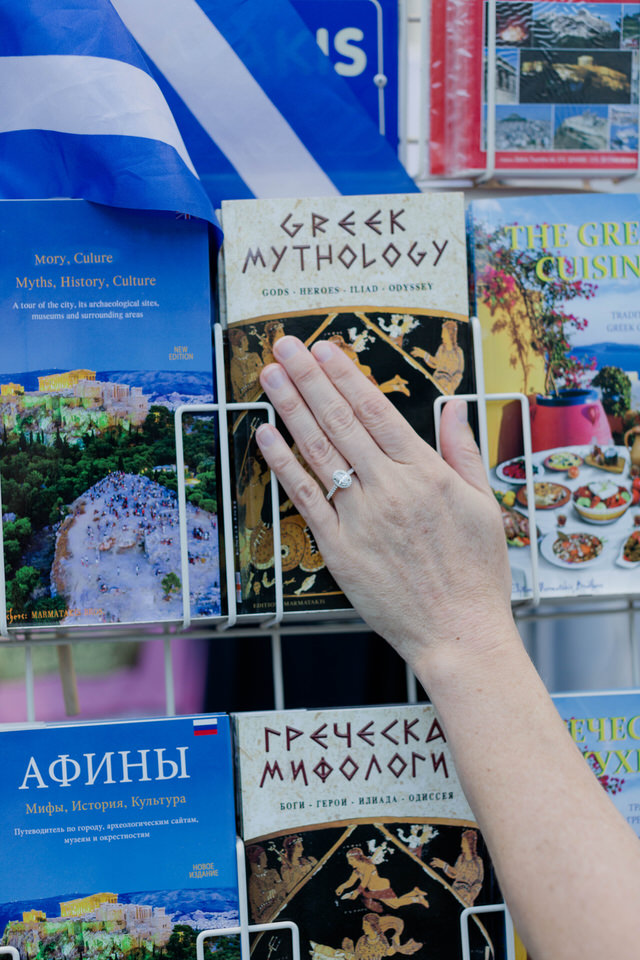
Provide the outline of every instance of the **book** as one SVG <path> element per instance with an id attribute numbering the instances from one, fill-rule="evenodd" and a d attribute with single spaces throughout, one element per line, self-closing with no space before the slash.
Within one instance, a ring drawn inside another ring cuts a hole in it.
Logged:
<path id="1" fill-rule="evenodd" d="M 182 619 L 182 603 L 174 412 L 179 405 L 213 401 L 213 381 L 208 224 L 184 216 L 115 209 L 79 200 L 14 201 L 0 205 L 0 236 L 4 253 L 0 284 L 0 330 L 4 346 L 0 366 L 0 462 L 8 627 L 73 626 Z M 188 542 L 193 616 L 218 616 L 221 610 L 217 509 L 216 436 L 212 417 L 184 416 Z"/>
<path id="2" fill-rule="evenodd" d="M 640 690 L 619 690 L 607 692 L 597 691 L 553 694 L 552 698 L 571 735 L 602 786 L 625 818 L 640 836 L 640 779 L 636 741 L 638 735 L 636 729 L 640 707 Z M 516 960 L 533 960 L 516 935 Z"/>
<path id="3" fill-rule="evenodd" d="M 489 88 L 494 85 L 494 123 L 495 169 L 513 174 L 573 170 L 579 175 L 635 170 L 638 162 L 638 109 L 637 82 L 640 17 L 636 6 L 601 0 L 591 3 L 556 2 L 534 3 L 505 0 L 496 3 L 495 25 L 489 21 L 488 4 L 482 0 L 434 0 L 432 5 L 431 40 L 430 166 L 432 174 L 481 173 L 488 164 Z M 495 29 L 495 67 L 489 65 L 489 35 Z"/>
<path id="4" fill-rule="evenodd" d="M 256 923 L 290 920 L 299 926 L 301 955 L 321 960 L 386 956 L 395 953 L 436 960 L 461 958 L 460 914 L 464 908 L 503 902 L 482 838 L 460 786 L 443 730 L 430 704 L 319 710 L 296 710 L 233 714 L 237 769 L 238 811 L 245 845 L 250 921 Z M 501 914 L 481 913 L 468 920 L 471 958 L 484 958 L 505 956 Z M 256 935 L 252 947 L 253 960 L 287 960 L 291 956 L 289 935 L 278 930 Z"/>
<path id="5" fill-rule="evenodd" d="M 433 403 L 438 396 L 467 392 L 474 382 L 467 291 L 463 199 L 460 193 L 233 201 L 223 203 L 222 210 L 227 357 L 230 400 L 247 404 L 263 399 L 258 377 L 263 366 L 273 360 L 272 344 L 283 334 L 295 334 L 309 346 L 321 337 L 337 343 L 367 377 L 379 386 L 424 439 L 434 442 Z M 235 514 L 239 613 L 261 613 L 274 609 L 274 552 L 268 470 L 252 439 L 261 415 L 252 410 L 237 413 L 232 423 L 232 454 L 235 464 Z M 307 525 L 282 495 L 280 517 L 285 612 L 320 612 L 342 609 L 349 605 L 328 572 Z"/>
<path id="6" fill-rule="evenodd" d="M 634 443 L 640 432 L 640 358 L 637 303 L 640 290 L 640 198 L 636 195 L 582 195 L 542 196 L 472 201 L 468 214 L 473 299 L 482 330 L 485 382 L 487 393 L 523 393 L 528 399 L 531 438 L 540 597 L 630 595 L 637 589 L 640 531 L 640 443 Z M 520 403 L 513 399 L 487 404 L 490 480 L 501 506 L 511 561 L 514 599 L 532 596 L 531 546 L 535 534 L 528 506 Z"/>
<path id="7" fill-rule="evenodd" d="M 576 744 L 602 786 L 620 812 L 640 838 L 640 754 L 637 743 L 640 736 L 640 690 L 591 691 L 553 694 L 552 699 Z"/>
<path id="8" fill-rule="evenodd" d="M 4 728 L 0 730 L 3 757 L 2 824 L 3 875 L 0 881 L 0 946 L 14 946 L 22 958 L 64 956 L 72 960 L 90 957 L 144 958 L 185 955 L 177 949 L 188 946 L 195 957 L 195 940 L 199 930 L 230 927 L 238 923 L 238 905 L 232 757 L 229 718 L 224 713 L 185 717 Z"/>

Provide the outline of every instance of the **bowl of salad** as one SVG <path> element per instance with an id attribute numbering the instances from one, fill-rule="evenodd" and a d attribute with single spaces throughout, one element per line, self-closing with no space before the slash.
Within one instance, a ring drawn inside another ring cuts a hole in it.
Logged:
<path id="1" fill-rule="evenodd" d="M 609 523 L 615 521 L 623 515 L 632 503 L 632 492 L 625 487 L 610 480 L 597 480 L 581 486 L 576 489 L 573 494 L 573 505 L 582 519 L 592 523 Z"/>

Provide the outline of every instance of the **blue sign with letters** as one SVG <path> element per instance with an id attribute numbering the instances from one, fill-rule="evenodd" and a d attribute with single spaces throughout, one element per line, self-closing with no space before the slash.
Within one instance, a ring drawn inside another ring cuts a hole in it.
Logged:
<path id="1" fill-rule="evenodd" d="M 334 65 L 336 72 L 346 80 L 373 120 L 395 149 L 398 145 L 398 0 L 291 0 L 292 5 L 315 36 L 318 44 Z"/>

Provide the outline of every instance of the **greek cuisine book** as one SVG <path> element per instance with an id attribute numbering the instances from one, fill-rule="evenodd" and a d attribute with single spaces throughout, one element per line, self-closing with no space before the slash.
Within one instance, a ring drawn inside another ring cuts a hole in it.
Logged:
<path id="1" fill-rule="evenodd" d="M 628 690 L 567 693 L 553 694 L 552 698 L 573 739 L 602 786 L 620 812 L 640 837 L 640 751 L 637 744 L 640 739 L 640 690 Z"/>
<path id="2" fill-rule="evenodd" d="M 430 168 L 433 174 L 481 172 L 491 160 L 488 153 L 489 119 L 494 121 L 495 169 L 517 173 L 575 170 L 576 175 L 635 170 L 638 162 L 638 55 L 640 32 L 640 11 L 637 4 L 597 0 L 588 3 L 499 0 L 495 5 L 495 25 L 489 19 L 489 5 L 483 0 L 433 0 L 431 13 Z M 489 63 L 489 36 L 495 29 L 495 65 Z M 494 87 L 494 116 L 489 115 L 489 90 Z"/>
<path id="3" fill-rule="evenodd" d="M 544 196 L 472 201 L 469 207 L 469 244 L 476 311 L 481 324 L 486 392 L 491 393 L 520 393 L 527 396 L 533 455 L 532 464 L 535 504 L 535 531 L 528 504 L 520 403 L 516 400 L 488 403 L 490 481 L 501 507 L 512 568 L 514 600 L 532 596 L 531 546 L 534 536 L 538 547 L 538 580 L 542 598 L 589 595 L 600 596 L 637 593 L 640 570 L 640 319 L 640 196 L 584 194 Z"/>
<path id="4" fill-rule="evenodd" d="M 640 756 L 637 745 L 640 734 L 640 690 L 620 690 L 607 692 L 597 691 L 553 694 L 552 698 L 573 739 L 600 783 L 618 809 L 640 837 Z M 532 960 L 521 942 L 516 938 L 516 960 Z"/>
<path id="5" fill-rule="evenodd" d="M 22 960 L 50 957 L 134 960 L 195 955 L 195 941 L 199 930 L 232 926 L 238 923 L 238 904 L 233 777 L 229 717 L 223 713 L 199 716 L 0 729 L 3 769 L 0 826 L 4 867 L 0 881 L 0 945 L 17 948 Z"/>
<path id="6" fill-rule="evenodd" d="M 471 333 L 469 325 L 463 203 L 461 193 L 234 201 L 222 203 L 225 301 L 227 326 L 229 399 L 240 404 L 264 399 L 259 382 L 260 369 L 273 360 L 273 343 L 281 336 L 293 333 L 309 346 L 319 339 L 331 339 L 382 390 L 424 439 L 434 441 L 432 404 L 438 396 L 468 392 L 472 387 Z M 262 416 L 251 410 L 237 413 L 232 423 L 232 447 L 235 466 L 235 514 L 238 610 L 240 614 L 264 613 L 274 608 L 274 543 L 270 505 L 269 471 L 252 438 Z M 282 494 L 280 520 L 285 612 L 320 612 L 343 609 L 349 605 L 328 572 L 308 526 Z"/>
<path id="7" fill-rule="evenodd" d="M 443 731 L 431 705 L 420 704 L 363 708 L 240 713 L 233 716 L 237 770 L 238 807 L 245 848 L 250 918 L 253 923 L 292 920 L 299 926 L 301 955 L 316 960 L 356 960 L 400 954 L 423 960 L 457 960 L 462 957 L 460 914 L 467 907 L 503 903 L 487 851 L 459 783 Z M 482 913 L 468 919 L 469 941 L 473 960 L 504 957 L 504 920 L 500 913 Z M 275 930 L 255 936 L 252 947 L 253 960 L 291 960 L 290 934 Z"/>
<path id="8" fill-rule="evenodd" d="M 213 374 L 208 229 L 203 221 L 167 214 L 121 210 L 77 200 L 17 201 L 0 202 L 3 267 L 0 273 L 0 329 L 3 347 L 0 363 L 0 459 L 7 617 L 9 628 L 172 621 L 183 617 L 174 417 L 176 406 L 213 401 Z M 211 417 L 184 416 L 185 473 L 192 615 L 212 617 L 221 613 L 217 504 L 216 435 Z"/>

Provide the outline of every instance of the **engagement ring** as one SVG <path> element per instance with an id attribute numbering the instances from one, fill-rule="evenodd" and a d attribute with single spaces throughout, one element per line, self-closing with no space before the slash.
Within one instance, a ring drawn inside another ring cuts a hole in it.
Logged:
<path id="1" fill-rule="evenodd" d="M 332 476 L 333 485 L 327 493 L 325 498 L 329 501 L 338 488 L 345 489 L 351 486 L 352 482 L 352 475 L 355 471 L 353 466 L 346 471 L 339 469 L 334 472 Z"/>

